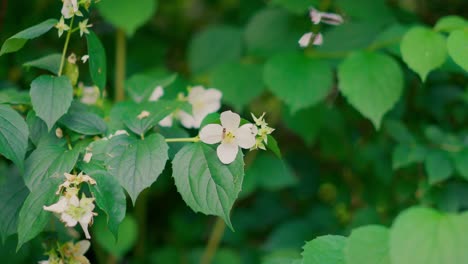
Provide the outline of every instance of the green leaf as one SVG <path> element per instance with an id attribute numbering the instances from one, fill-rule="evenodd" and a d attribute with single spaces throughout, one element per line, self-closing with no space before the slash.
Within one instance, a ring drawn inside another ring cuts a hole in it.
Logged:
<path id="1" fill-rule="evenodd" d="M 462 29 L 468 27 L 468 21 L 466 20 L 462 17 L 454 15 L 448 15 L 450 16 L 446 16 L 439 19 L 434 27 L 434 30 L 444 32 L 450 32 L 456 30 Z"/>
<path id="2" fill-rule="evenodd" d="M 345 254 L 345 264 L 391 264 L 389 246 L 390 232 L 386 227 L 374 225 L 357 228 L 353 230 L 350 236 L 347 240 L 346 245 L 344 250 Z"/>
<path id="3" fill-rule="evenodd" d="M 449 36 L 447 40 L 447 44 L 448 52 L 451 57 L 454 61 L 457 64 L 461 67 L 466 71 L 468 71 L 468 24 L 467 29 L 463 30 L 457 30 L 452 32 Z"/>
<path id="4" fill-rule="evenodd" d="M 49 221 L 51 213 L 44 210 L 42 206 L 48 206 L 58 201 L 59 196 L 55 195 L 59 185 L 63 180 L 63 175 L 58 178 L 51 178 L 36 186 L 28 196 L 25 201 L 19 213 L 18 226 L 18 241 L 17 250 L 19 250 L 23 244 L 35 237 L 43 230 Z"/>
<path id="5" fill-rule="evenodd" d="M 449 178 L 454 172 L 454 168 L 449 155 L 445 152 L 440 151 L 436 150 L 432 150 L 434 151 L 429 152 L 425 160 L 425 169 L 429 179 L 429 184 L 434 184 L 445 180 Z"/>
<path id="6" fill-rule="evenodd" d="M 417 144 L 412 145 L 404 144 L 400 144 L 393 150 L 392 163 L 393 169 L 397 169 L 405 167 L 414 163 L 423 162 L 425 159 L 427 152 L 426 148 Z"/>
<path id="7" fill-rule="evenodd" d="M 124 30 L 128 36 L 132 36 L 138 28 L 142 26 L 152 17 L 156 10 L 158 1 L 154 0 L 141 0 L 135 1 L 130 4 L 127 0 L 114 0 L 110 1 L 103 1 L 98 4 L 97 7 L 104 19 L 111 23 L 111 24 L 117 28 L 120 28 Z"/>
<path id="8" fill-rule="evenodd" d="M 230 211 L 241 189 L 244 176 L 244 166 L 243 155 L 240 150 L 234 162 L 228 165 L 222 164 L 217 156 L 216 151 L 213 147 L 203 143 L 195 143 L 186 146 L 176 155 L 173 161 L 173 176 L 177 188 L 183 199 L 189 207 L 196 212 L 200 212 L 209 215 L 215 215 L 221 217 L 232 230 L 233 228 L 230 219 Z"/>
<path id="9" fill-rule="evenodd" d="M 68 150 L 60 146 L 54 145 L 40 145 L 37 149 L 32 152 L 30 156 L 26 160 L 24 178 L 26 186 L 31 190 L 32 190 L 43 182 L 47 181 L 47 179 L 57 177 L 63 177 L 64 173 L 69 173 L 75 165 L 78 159 L 79 153 L 76 149 Z"/>
<path id="10" fill-rule="evenodd" d="M 61 61 L 61 54 L 57 53 L 55 53 L 27 62 L 22 65 L 27 68 L 31 68 L 32 67 L 44 70 L 46 70 L 56 75 L 58 74 Z"/>
<path id="11" fill-rule="evenodd" d="M 24 164 L 24 160 L 27 149 L 29 132 L 28 127 L 22 116 L 15 111 L 10 107 L 6 105 L 0 105 L 0 153 L 8 159 L 12 160 L 19 168 L 23 169 Z"/>
<path id="12" fill-rule="evenodd" d="M 274 153 L 277 157 L 281 159 L 282 157 L 280 149 L 278 144 L 276 140 L 273 136 L 269 135 L 267 135 L 267 143 L 266 145 L 267 149 L 268 149 Z"/>
<path id="13" fill-rule="evenodd" d="M 419 27 L 414 27 L 407 32 L 403 38 L 400 46 L 403 60 L 411 69 L 418 73 L 422 80 L 425 81 L 429 72 L 441 66 L 447 60 L 447 53 L 446 40 L 442 35 L 427 28 L 418 26 Z"/>
<path id="14" fill-rule="evenodd" d="M 146 74 L 135 74 L 130 77 L 125 83 L 125 87 L 128 93 L 133 100 L 138 103 L 148 100 L 155 89 L 159 86 L 163 87 L 163 88 L 168 86 L 175 82 L 177 78 L 177 74 L 168 74 L 167 76 L 156 78 L 152 75 Z"/>
<path id="15" fill-rule="evenodd" d="M 323 104 L 320 104 L 315 106 L 300 110 L 293 114 L 286 107 L 283 112 L 283 119 L 286 126 L 300 136 L 304 140 L 306 144 L 311 145 L 314 143 L 320 131 L 326 108 Z M 308 122 L 304 122 L 305 119 Z"/>
<path id="16" fill-rule="evenodd" d="M 348 0 L 339 0 L 335 3 L 341 8 L 342 12 L 346 14 L 346 18 L 352 21 L 355 20 L 367 22 L 369 24 L 381 25 L 385 25 L 389 24 L 395 20 L 391 10 L 387 4 L 385 0 L 362 0 L 358 1 Z"/>
<path id="17" fill-rule="evenodd" d="M 8 174 L 4 176 L 6 179 L 0 187 L 0 236 L 4 244 L 7 237 L 17 232 L 18 221 L 19 213 L 20 209 L 29 193 L 29 191 L 20 175 L 14 174 Z"/>
<path id="18" fill-rule="evenodd" d="M 468 149 L 465 148 L 465 149 L 455 154 L 455 167 L 457 171 L 461 176 L 467 180 L 468 180 Z"/>
<path id="19" fill-rule="evenodd" d="M 224 63 L 235 61 L 241 58 L 242 48 L 242 31 L 239 29 L 234 27 L 223 25 L 219 25 L 215 26 L 211 26 L 196 34 L 190 43 L 188 53 L 188 59 L 190 68 L 193 74 L 198 74 L 204 73 Z"/>
<path id="20" fill-rule="evenodd" d="M 48 131 L 47 126 L 43 120 L 36 116 L 34 110 L 30 110 L 27 115 L 26 119 L 29 129 L 29 136 L 31 141 L 35 146 L 39 146 L 40 144 L 57 145 L 65 145 L 66 141 L 62 138 L 62 140 L 55 135 L 55 131 Z"/>
<path id="21" fill-rule="evenodd" d="M 465 263 L 468 258 L 468 252 L 465 247 L 468 243 L 468 236 L 463 235 L 468 231 L 468 214 L 455 215 L 453 214 L 442 214 L 432 209 L 424 208 L 411 208 L 400 214 L 395 221 L 391 229 L 390 240 L 390 252 L 392 263 L 405 264 L 430 264 L 453 263 Z"/>
<path id="22" fill-rule="evenodd" d="M 64 115 L 68 110 L 71 104 L 73 97 L 73 88 L 69 79 L 65 76 L 58 77 L 46 75 L 44 75 L 35 79 L 31 84 L 30 93 L 33 107 L 38 117 L 45 121 L 49 131 L 60 117 Z"/>
<path id="23" fill-rule="evenodd" d="M 120 259 L 128 253 L 136 243 L 138 238 L 138 226 L 137 222 L 133 216 L 127 215 L 121 224 L 118 230 L 118 240 L 112 234 L 106 227 L 106 223 L 103 218 L 97 218 L 95 226 L 93 229 L 93 234 L 95 234 L 95 238 L 98 243 L 104 250 L 108 252 L 112 255 Z"/>
<path id="24" fill-rule="evenodd" d="M 90 112 L 84 111 L 78 111 L 71 108 L 69 112 L 60 118 L 59 122 L 71 130 L 79 133 L 85 135 L 98 135 L 106 133 L 107 128 L 106 124 L 102 118 L 95 114 Z"/>
<path id="25" fill-rule="evenodd" d="M 126 189 L 130 196 L 134 205 L 138 196 L 145 188 L 149 187 L 156 181 L 163 170 L 168 159 L 168 146 L 162 136 L 158 134 L 153 134 L 143 140 L 138 140 L 132 137 L 126 136 L 121 136 L 115 137 L 109 140 L 110 144 L 107 152 L 109 157 L 106 163 L 109 172 L 116 177 L 122 187 Z"/>
<path id="26" fill-rule="evenodd" d="M 367 118 L 371 120 L 376 129 L 380 128 L 382 118 L 388 111 L 392 109 L 401 96 L 404 85 L 403 73 L 397 62 L 392 58 L 384 54 L 368 52 L 358 52 L 351 55 L 341 63 L 338 69 L 339 88 L 350 104 L 354 107 Z"/>
<path id="27" fill-rule="evenodd" d="M 298 49 L 298 41 L 302 33 L 293 24 L 293 19 L 291 15 L 283 10 L 267 8 L 259 11 L 250 20 L 245 29 L 245 39 L 247 47 L 249 53 L 265 57 L 268 57 L 277 53 L 288 51 L 293 51 Z"/>
<path id="28" fill-rule="evenodd" d="M 272 4 L 280 6 L 284 8 L 290 12 L 300 15 L 302 15 L 308 11 L 311 6 L 314 6 L 319 4 L 320 2 L 317 0 L 272 0 L 271 3 Z"/>
<path id="29" fill-rule="evenodd" d="M 86 174 L 91 176 L 96 182 L 96 185 L 90 185 L 90 189 L 96 199 L 96 203 L 107 215 L 107 221 L 109 230 L 112 232 L 116 240 L 118 239 L 119 226 L 124 219 L 126 211 L 126 197 L 124 192 L 118 181 L 111 175 L 105 171 L 92 171 L 84 170 Z"/>
<path id="30" fill-rule="evenodd" d="M 372 48 L 376 48 L 383 49 L 387 50 L 394 55 L 401 57 L 400 44 L 401 40 L 407 31 L 408 27 L 398 23 L 395 23 L 384 30 L 378 34 L 371 45 Z"/>
<path id="31" fill-rule="evenodd" d="M 90 30 L 90 33 L 86 35 L 88 48 L 89 62 L 89 68 L 91 77 L 96 86 L 100 89 L 101 93 L 103 92 L 106 86 L 107 76 L 107 70 L 106 55 L 105 50 L 101 42 L 94 32 Z M 122 2 L 120 1 L 104 1 L 102 2 L 114 4 L 116 2 Z M 136 3 L 131 5 L 126 6 L 131 6 L 136 5 Z M 102 3 L 98 4 L 102 6 Z M 140 1 L 137 2 L 140 3 Z"/>
<path id="32" fill-rule="evenodd" d="M 340 53 L 353 52 L 357 50 L 364 49 L 368 48 L 373 42 L 378 34 L 382 32 L 382 26 L 375 23 L 355 22 L 347 22 L 337 27 L 334 27 L 328 30 L 323 33 L 324 45 L 317 47 L 317 50 L 323 52 L 335 52 Z"/>
<path id="33" fill-rule="evenodd" d="M 28 40 L 36 38 L 44 34 L 57 24 L 58 21 L 55 19 L 49 19 L 39 24 L 24 30 L 16 34 L 5 41 L 0 50 L 0 56 L 4 54 L 9 53 L 15 52 L 21 49 L 25 45 Z"/>
<path id="34" fill-rule="evenodd" d="M 267 62 L 264 69 L 264 79 L 270 90 L 282 100 L 290 107 L 293 113 L 303 108 L 314 105 L 325 99 L 330 91 L 332 86 L 333 78 L 332 70 L 328 64 L 320 60 L 308 58 L 302 54 L 296 53 L 281 54 L 274 57 Z"/>
<path id="35" fill-rule="evenodd" d="M 262 75 L 262 68 L 258 65 L 248 65 L 237 63 L 228 63 L 230 64 L 225 64 L 215 69 L 212 76 L 211 84 L 223 93 L 223 101 L 233 105 L 235 109 L 239 111 L 256 97 L 260 95 L 264 88 L 264 85 Z"/>
<path id="36" fill-rule="evenodd" d="M 9 104 L 13 105 L 30 104 L 30 97 L 28 92 L 26 91 L 20 91 L 16 89 L 12 88 L 8 89 L 2 90 L 0 92 L 0 104 Z"/>
<path id="37" fill-rule="evenodd" d="M 345 264 L 344 254 L 344 250 L 346 243 L 346 237 L 340 236 L 336 236 L 328 235 L 319 237 L 311 241 L 307 242 L 303 248 L 302 257 L 303 255 L 303 264 Z"/>
<path id="38" fill-rule="evenodd" d="M 409 130 L 401 121 L 395 120 L 386 120 L 384 126 L 386 131 L 389 135 L 392 138 L 396 141 L 400 143 L 412 144 L 416 143 L 416 140 Z"/>

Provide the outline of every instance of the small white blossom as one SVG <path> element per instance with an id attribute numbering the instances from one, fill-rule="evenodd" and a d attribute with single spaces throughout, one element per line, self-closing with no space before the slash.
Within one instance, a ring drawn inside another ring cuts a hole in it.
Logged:
<path id="1" fill-rule="evenodd" d="M 269 135 L 276 129 L 269 127 L 264 118 L 265 114 L 264 112 L 260 117 L 257 118 L 252 112 L 251 114 L 252 116 L 256 125 L 257 127 L 258 125 L 258 131 L 255 146 L 253 146 L 252 150 L 255 149 L 259 149 L 266 150 L 266 148 L 264 144 L 268 144 L 268 135 Z"/>
<path id="2" fill-rule="evenodd" d="M 62 0 L 63 4 L 63 6 L 61 12 L 64 18 L 68 19 L 74 16 L 74 15 L 81 16 L 82 16 L 82 14 L 79 10 L 79 6 L 77 0 Z"/>
<path id="3" fill-rule="evenodd" d="M 55 194 L 60 194 L 60 193 L 63 189 L 68 190 L 70 186 L 76 187 L 80 185 L 82 183 L 88 183 L 93 185 L 97 184 L 95 183 L 97 182 L 88 175 L 82 173 L 84 172 L 81 172 L 77 175 L 67 173 L 63 173 L 66 179 L 66 181 L 60 185 L 58 190 Z"/>
<path id="4" fill-rule="evenodd" d="M 191 89 L 187 98 L 189 103 L 192 105 L 192 115 L 189 114 L 183 111 L 178 112 L 178 116 L 183 126 L 187 128 L 199 128 L 201 123 L 205 117 L 209 114 L 217 111 L 221 106 L 221 100 L 222 94 L 219 90 L 211 88 L 206 90 L 203 86 L 196 86 Z"/>
<path id="5" fill-rule="evenodd" d="M 80 85 L 81 87 L 82 93 L 82 97 L 80 98 L 80 102 L 84 104 L 91 105 L 95 105 L 97 102 L 100 96 L 100 92 L 98 87 L 96 86 L 86 86 Z"/>
<path id="6" fill-rule="evenodd" d="M 148 101 L 153 102 L 157 101 L 164 95 L 164 91 L 162 86 L 157 86 L 153 91 L 151 95 L 150 96 Z"/>
<path id="7" fill-rule="evenodd" d="M 74 53 L 72 53 L 68 56 L 67 61 L 71 64 L 76 64 L 77 57 L 76 56 Z"/>
<path id="8" fill-rule="evenodd" d="M 256 144 L 257 127 L 252 124 L 245 124 L 239 127 L 240 123 L 240 116 L 237 114 L 230 111 L 226 111 L 221 114 L 221 125 L 217 124 L 209 124 L 202 128 L 200 132 L 200 140 L 207 144 L 212 144 L 221 143 L 217 148 L 217 155 L 221 162 L 228 165 L 234 161 L 238 153 L 240 147 L 246 149 L 252 148 Z"/>
<path id="9" fill-rule="evenodd" d="M 58 29 L 58 34 L 59 38 L 63 35 L 64 31 L 68 31 L 70 28 L 66 23 L 65 25 L 64 17 L 62 16 L 58 23 L 54 27 Z"/>
<path id="10" fill-rule="evenodd" d="M 85 163 L 89 163 L 90 162 L 93 155 L 91 152 L 86 152 L 83 158 L 83 160 Z"/>
<path id="11" fill-rule="evenodd" d="M 63 138 L 63 132 L 61 128 L 57 128 L 55 131 L 55 134 L 57 138 Z"/>
<path id="12" fill-rule="evenodd" d="M 171 115 L 168 116 L 162 119 L 159 123 L 160 126 L 163 127 L 172 127 L 173 123 L 173 116 Z"/>
<path id="13" fill-rule="evenodd" d="M 86 63 L 88 61 L 89 57 L 89 55 L 85 55 L 81 57 L 81 59 L 82 63 Z"/>
<path id="14" fill-rule="evenodd" d="M 150 116 L 150 112 L 149 112 L 145 110 L 144 110 L 136 117 L 140 120 L 146 118 Z"/>
<path id="15" fill-rule="evenodd" d="M 309 15 L 313 23 L 316 24 L 320 23 L 320 22 L 332 25 L 339 25 L 343 23 L 344 21 L 342 17 L 340 15 L 332 13 L 321 12 L 312 7 L 311 7 L 309 11 Z"/>
<path id="16" fill-rule="evenodd" d="M 79 23 L 80 35 L 82 38 L 83 34 L 88 34 L 90 33 L 88 29 L 88 28 L 92 27 L 92 24 L 86 24 L 88 23 L 88 19 L 86 19 L 80 22 Z"/>
<path id="17" fill-rule="evenodd" d="M 315 34 L 311 32 L 308 32 L 303 35 L 298 42 L 300 46 L 300 47 L 304 48 L 309 46 L 311 42 L 312 41 L 312 44 L 318 46 L 322 45 L 323 43 L 323 37 L 321 33 Z M 313 42 L 312 40 L 313 39 Z"/>

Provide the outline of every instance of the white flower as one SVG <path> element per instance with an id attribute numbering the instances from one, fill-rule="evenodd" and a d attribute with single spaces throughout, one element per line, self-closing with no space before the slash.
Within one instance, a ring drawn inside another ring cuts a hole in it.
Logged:
<path id="1" fill-rule="evenodd" d="M 159 122 L 159 125 L 163 127 L 172 127 L 173 123 L 173 117 L 174 116 L 170 115 L 166 117 Z"/>
<path id="2" fill-rule="evenodd" d="M 79 6 L 77 0 L 62 0 L 63 4 L 63 6 L 61 12 L 64 18 L 68 19 L 74 16 L 75 15 L 82 16 L 82 14 L 79 10 Z"/>
<path id="3" fill-rule="evenodd" d="M 91 239 L 88 229 L 89 224 L 92 223 L 93 216 L 98 215 L 92 211 L 95 209 L 94 198 L 88 198 L 83 195 L 80 201 L 76 195 L 71 197 L 68 202 L 66 209 L 62 212 L 60 217 L 61 221 L 65 223 L 66 226 L 71 227 L 76 226 L 78 222 L 83 230 L 87 239 Z"/>
<path id="4" fill-rule="evenodd" d="M 312 44 L 318 46 L 322 45 L 323 43 L 323 37 L 321 33 L 315 34 L 311 32 L 308 32 L 303 35 L 298 42 L 300 46 L 301 47 L 303 48 L 308 47 L 313 37 L 313 39 Z"/>
<path id="5" fill-rule="evenodd" d="M 221 125 L 217 124 L 209 124 L 202 128 L 200 132 L 200 140 L 205 143 L 212 144 L 221 143 L 217 148 L 217 154 L 222 163 L 229 164 L 234 161 L 238 153 L 240 147 L 246 149 L 252 148 L 256 144 L 257 127 L 252 124 L 245 124 L 239 127 L 240 123 L 240 116 L 237 114 L 230 111 L 226 111 L 221 114 Z"/>
<path id="6" fill-rule="evenodd" d="M 339 25 L 343 23 L 344 22 L 343 18 L 339 15 L 338 14 L 321 12 L 312 7 L 311 9 L 310 7 L 309 13 L 311 20 L 314 24 L 317 24 L 321 22 L 324 23 L 332 25 Z"/>
<path id="7" fill-rule="evenodd" d="M 58 34 L 59 38 L 63 35 L 64 31 L 68 31 L 70 28 L 66 23 L 65 25 L 64 17 L 62 16 L 58 23 L 54 27 L 58 29 Z"/>
<path id="8" fill-rule="evenodd" d="M 148 101 L 152 102 L 157 101 L 164 95 L 164 91 L 162 86 L 157 86 L 153 91 Z"/>
<path id="9" fill-rule="evenodd" d="M 90 33 L 88 29 L 88 28 L 92 27 L 92 24 L 86 24 L 88 23 L 88 19 L 86 19 L 84 20 L 80 22 L 79 21 L 80 36 L 83 36 L 83 34 L 88 34 Z"/>
<path id="10" fill-rule="evenodd" d="M 85 163 L 89 163 L 90 162 L 93 155 L 91 152 L 86 152 L 83 158 L 83 160 Z"/>
<path id="11" fill-rule="evenodd" d="M 96 86 L 82 86 L 82 96 L 80 100 L 81 103 L 89 105 L 95 105 L 97 102 L 100 96 L 100 92 L 98 87 Z"/>
<path id="12" fill-rule="evenodd" d="M 221 101 L 222 93 L 218 90 L 212 88 L 206 89 L 202 86 L 196 86 L 191 89 L 188 96 L 188 101 L 192 106 L 192 115 L 189 114 L 183 111 L 178 112 L 178 116 L 183 126 L 187 128 L 199 128 L 202 121 L 208 114 L 215 112 L 221 107 Z"/>
<path id="13" fill-rule="evenodd" d="M 259 149 L 266 150 L 265 144 L 263 143 L 268 144 L 268 135 L 269 135 L 276 129 L 269 127 L 264 118 L 265 114 L 265 111 L 261 116 L 257 118 L 252 112 L 251 114 L 252 116 L 257 127 L 258 127 L 258 131 L 255 145 L 251 150 L 255 149 Z"/>
<path id="14" fill-rule="evenodd" d="M 95 183 L 97 182 L 88 175 L 82 173 L 84 172 L 81 172 L 77 175 L 66 173 L 64 173 L 66 180 L 65 182 L 60 185 L 58 190 L 56 194 L 58 194 L 64 189 L 68 190 L 66 191 L 68 192 L 69 187 L 72 186 L 76 187 L 80 185 L 82 183 L 88 183 L 93 185 L 97 184 Z"/>
<path id="15" fill-rule="evenodd" d="M 86 63 L 88 61 L 89 57 L 89 55 L 85 55 L 81 57 L 81 59 L 82 63 Z"/>

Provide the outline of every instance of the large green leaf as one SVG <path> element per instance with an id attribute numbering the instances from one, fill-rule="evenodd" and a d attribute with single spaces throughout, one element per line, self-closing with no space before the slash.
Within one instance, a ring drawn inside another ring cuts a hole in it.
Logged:
<path id="1" fill-rule="evenodd" d="M 429 72 L 441 66 L 445 61 L 447 57 L 447 53 L 446 40 L 442 35 L 427 28 L 418 26 L 411 29 L 404 35 L 400 46 L 404 62 L 413 70 L 418 73 L 422 80 L 425 81 Z"/>
<path id="2" fill-rule="evenodd" d="M 452 59 L 461 67 L 466 71 L 468 71 L 468 23 L 467 21 L 466 29 L 462 30 L 462 29 L 454 31 L 450 34 L 447 40 L 447 44 L 448 52 Z"/>
<path id="3" fill-rule="evenodd" d="M 346 264 L 391 264 L 389 252 L 389 239 L 390 233 L 388 229 L 382 226 L 373 225 L 371 226 L 365 226 L 353 230 L 350 236 L 347 240 L 344 251 L 345 255 Z"/>
<path id="4" fill-rule="evenodd" d="M 448 153 L 441 151 L 437 150 L 433 150 L 428 153 L 425 159 L 425 169 L 429 179 L 429 184 L 434 184 L 445 180 L 449 178 L 454 172 L 454 168 L 452 162 Z"/>
<path id="5" fill-rule="evenodd" d="M 24 181 L 20 175 L 14 174 L 9 174 L 5 175 L 6 179 L 0 187 L 0 236 L 3 242 L 5 242 L 6 238 L 11 235 L 17 232 L 18 220 L 19 213 L 20 209 L 29 193 L 29 191 L 25 185 Z"/>
<path id="6" fill-rule="evenodd" d="M 227 225 L 232 229 L 232 225 L 230 219 L 230 211 L 241 189 L 244 176 L 244 166 L 243 155 L 240 150 L 233 164 L 223 165 L 217 156 L 216 151 L 213 147 L 202 143 L 195 143 L 186 146 L 176 155 L 173 161 L 173 176 L 177 188 L 183 199 L 189 207 L 196 212 L 201 212 L 205 214 L 214 215 L 218 216 L 224 219 Z"/>
<path id="7" fill-rule="evenodd" d="M 54 74 L 58 74 L 61 61 L 61 54 L 57 53 L 55 53 L 27 62 L 22 65 L 27 68 L 33 67 L 36 68 L 46 70 Z"/>
<path id="8" fill-rule="evenodd" d="M 321 60 L 308 58 L 302 54 L 296 53 L 290 53 L 288 54 L 281 54 L 274 57 L 267 62 L 264 69 L 264 78 L 266 83 L 273 93 L 286 103 L 290 108 L 293 113 L 303 108 L 314 105 L 325 99 L 332 87 L 333 76 L 332 71 L 329 65 Z"/>
<path id="9" fill-rule="evenodd" d="M 188 59 L 190 68 L 193 73 L 198 74 L 206 72 L 223 63 L 235 61 L 240 59 L 242 51 L 242 32 L 240 29 L 229 26 L 220 25 L 216 26 L 212 26 L 207 28 L 195 35 L 190 44 L 188 52 Z"/>
<path id="10" fill-rule="evenodd" d="M 157 0 L 142 0 L 134 1 L 130 3 L 126 0 L 113 0 L 111 1 L 104 1 L 100 2 L 97 6 L 102 16 L 109 22 L 116 27 L 124 30 L 128 36 L 132 36 L 136 30 L 149 20 L 156 10 L 157 4 Z"/>
<path id="11" fill-rule="evenodd" d="M 15 52 L 21 49 L 25 45 L 28 40 L 36 38 L 44 34 L 50 30 L 58 21 L 55 19 L 48 19 L 48 20 L 29 28 L 22 31 L 16 34 L 5 41 L 0 50 L 0 56 L 7 53 Z"/>
<path id="12" fill-rule="evenodd" d="M 143 140 L 138 140 L 132 137 L 126 136 L 121 136 L 115 137 L 109 140 L 109 145 L 107 149 L 107 155 L 109 158 L 105 161 L 109 172 L 116 177 L 119 182 L 128 192 L 134 204 L 139 194 L 146 188 L 150 186 L 156 181 L 163 170 L 168 159 L 168 146 L 162 136 L 158 134 L 153 134 Z"/>
<path id="13" fill-rule="evenodd" d="M 340 236 L 336 236 L 328 235 L 319 237 L 311 241 L 307 242 L 303 248 L 302 257 L 303 255 L 303 264 L 345 264 L 344 251 L 343 253 L 346 243 L 346 237 Z"/>
<path id="14" fill-rule="evenodd" d="M 221 66 L 214 70 L 212 77 L 212 86 L 220 90 L 223 94 L 223 100 L 232 105 L 239 111 L 246 105 L 259 95 L 264 90 L 264 85 L 262 75 L 262 68 L 257 65 L 248 65 L 237 63 L 230 63 Z"/>
<path id="15" fill-rule="evenodd" d="M 24 164 L 24 160 L 27 149 L 29 132 L 28 127 L 22 116 L 15 111 L 9 106 L 5 105 L 0 105 L 0 154 L 13 161 L 18 167 L 23 168 Z"/>
<path id="16" fill-rule="evenodd" d="M 97 135 L 106 133 L 107 128 L 106 124 L 102 118 L 95 114 L 84 110 L 79 110 L 72 107 L 69 112 L 60 118 L 59 122 L 66 127 L 73 131 L 86 135 Z"/>
<path id="17" fill-rule="evenodd" d="M 453 214 L 442 214 L 432 209 L 424 208 L 411 208 L 400 214 L 395 221 L 391 229 L 390 238 L 390 251 L 392 263 L 405 264 L 425 264 L 466 263 L 468 259 L 468 252 L 465 247 L 468 243 L 468 236 L 464 235 L 468 232 L 468 214 L 455 215 Z"/>
<path id="18" fill-rule="evenodd" d="M 51 213 L 44 210 L 42 206 L 48 206 L 56 202 L 60 198 L 56 194 L 59 185 L 65 177 L 61 176 L 57 178 L 50 178 L 34 188 L 26 199 L 19 213 L 18 228 L 18 242 L 17 251 L 24 244 L 39 234 L 47 224 L 50 218 Z"/>
<path id="19" fill-rule="evenodd" d="M 382 117 L 393 107 L 400 98 L 404 85 L 403 74 L 401 69 L 397 62 L 392 58 L 384 54 L 368 52 L 357 52 L 348 57 L 338 68 L 339 88 L 350 104 L 358 110 L 363 115 L 371 120 L 376 129 L 380 128 Z"/>
<path id="20" fill-rule="evenodd" d="M 90 33 L 86 35 L 87 39 L 88 50 L 89 60 L 89 68 L 91 77 L 95 84 L 99 88 L 102 93 L 105 89 L 107 78 L 107 72 L 106 53 L 104 48 L 101 42 L 97 36 L 92 30 Z M 103 1 L 105 2 L 114 3 L 114 1 Z"/>
<path id="21" fill-rule="evenodd" d="M 79 153 L 78 149 L 68 150 L 60 146 L 54 145 L 47 145 L 45 144 L 40 146 L 32 152 L 30 156 L 26 159 L 24 179 L 27 187 L 32 190 L 46 180 L 53 177 L 63 177 L 64 173 L 69 173 L 75 165 L 78 159 Z"/>
<path id="22" fill-rule="evenodd" d="M 46 75 L 44 75 L 35 79 L 31 84 L 30 93 L 33 107 L 38 117 L 45 121 L 49 131 L 60 117 L 64 115 L 68 110 L 71 104 L 73 97 L 73 88 L 69 79 L 65 76 L 58 77 Z"/>

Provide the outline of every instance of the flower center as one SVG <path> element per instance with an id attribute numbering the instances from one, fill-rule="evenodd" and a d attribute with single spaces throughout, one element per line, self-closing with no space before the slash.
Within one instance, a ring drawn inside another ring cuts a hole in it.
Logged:
<path id="1" fill-rule="evenodd" d="M 230 131 L 226 131 L 226 128 L 223 128 L 223 133 L 222 140 L 223 138 L 223 143 L 230 143 L 234 142 L 235 138 L 235 135 Z"/>

